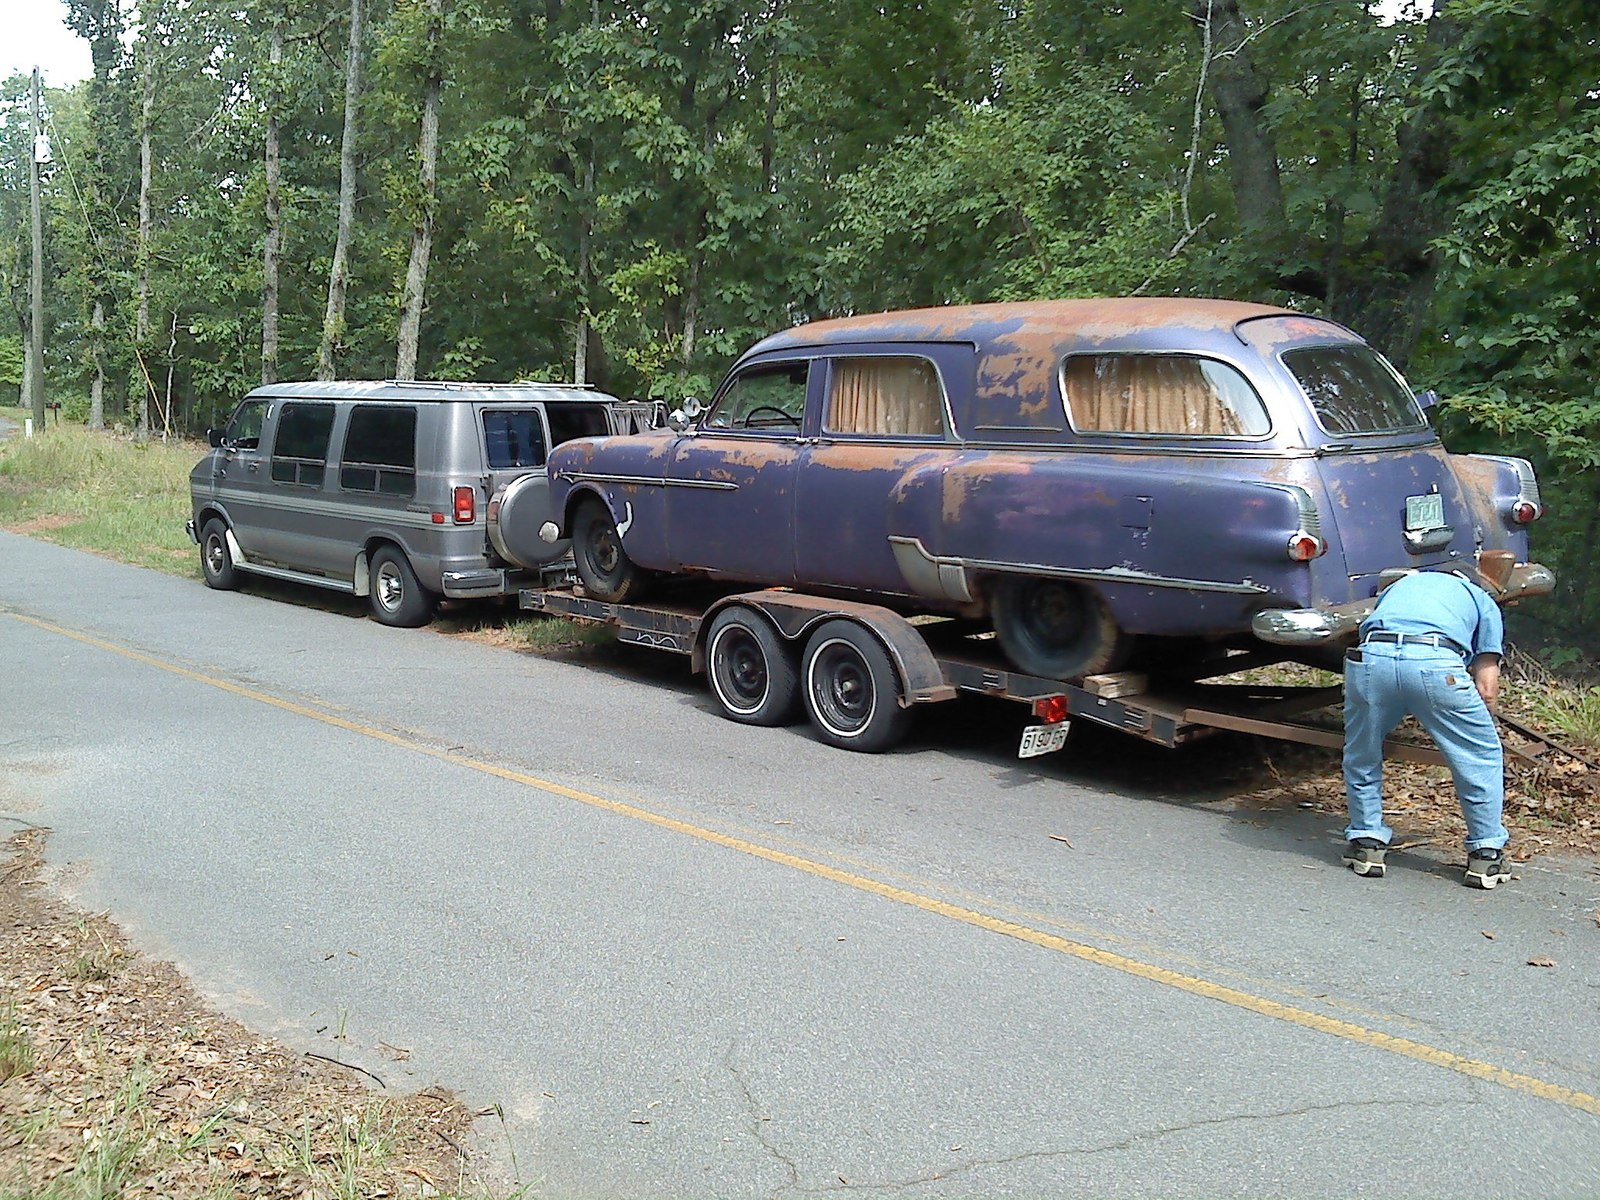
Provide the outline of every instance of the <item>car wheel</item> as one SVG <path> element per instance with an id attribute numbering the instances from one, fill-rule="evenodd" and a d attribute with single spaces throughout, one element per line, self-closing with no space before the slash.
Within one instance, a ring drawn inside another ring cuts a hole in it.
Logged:
<path id="1" fill-rule="evenodd" d="M 437 596 L 422 587 L 403 552 L 391 546 L 384 546 L 373 552 L 370 562 L 370 588 L 368 597 L 371 614 L 381 623 L 395 627 L 419 627 L 430 622 L 436 608 Z"/>
<path id="2" fill-rule="evenodd" d="M 1061 581 L 1018 578 L 1000 579 L 990 597 L 990 614 L 998 640 L 1007 656 L 1022 672 L 1048 679 L 1072 679 L 1117 668 L 1125 659 L 1132 641 L 1119 627 L 1102 597 L 1087 588 Z"/>
<path id="3" fill-rule="evenodd" d="M 586 590 L 597 599 L 613 603 L 635 598 L 646 585 L 646 575 L 627 556 L 620 533 L 608 510 L 598 500 L 585 500 L 576 512 L 572 528 L 572 543 L 575 566 Z"/>
<path id="4" fill-rule="evenodd" d="M 821 625 L 808 640 L 803 659 L 803 697 L 808 715 L 822 740 L 829 745 L 864 752 L 879 752 L 899 743 L 911 725 L 912 712 L 900 704 L 902 690 L 897 671 L 881 643 L 867 630 L 851 621 L 831 620 Z"/>
<path id="5" fill-rule="evenodd" d="M 241 586 L 241 574 L 234 564 L 227 540 L 227 525 L 219 518 L 210 518 L 202 529 L 200 551 L 204 581 L 208 587 L 220 590 L 235 590 Z"/>
<path id="6" fill-rule="evenodd" d="M 800 711 L 800 693 L 797 655 L 760 614 L 739 605 L 723 609 L 713 620 L 706 638 L 707 673 L 712 691 L 727 718 L 741 723 L 760 726 L 776 726 L 791 723 Z"/>

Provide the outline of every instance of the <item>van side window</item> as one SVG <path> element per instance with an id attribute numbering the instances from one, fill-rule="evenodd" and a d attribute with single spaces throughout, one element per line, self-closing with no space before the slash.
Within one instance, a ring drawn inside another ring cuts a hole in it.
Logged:
<path id="1" fill-rule="evenodd" d="M 533 409 L 484 410 L 482 415 L 489 470 L 542 466 L 545 459 L 544 435 L 538 410 Z"/>
<path id="2" fill-rule="evenodd" d="M 909 357 L 859 357 L 833 360 L 827 414 L 824 424 L 825 432 L 890 437 L 940 437 L 944 434 L 943 393 L 935 366 L 925 359 Z"/>
<path id="3" fill-rule="evenodd" d="M 606 436 L 611 432 L 605 406 L 596 404 L 548 404 L 545 411 L 550 428 L 552 445 L 558 445 L 579 437 Z"/>
<path id="4" fill-rule="evenodd" d="M 352 410 L 341 458 L 340 485 L 344 490 L 372 492 L 387 496 L 408 497 L 415 495 L 417 410 L 413 407 L 358 405 Z"/>
<path id="5" fill-rule="evenodd" d="M 1179 354 L 1127 354 L 1075 355 L 1067 359 L 1062 371 L 1063 388 L 1072 425 L 1080 432 L 1215 436 L 1260 436 L 1270 431 L 1271 423 L 1260 398 L 1241 374 L 1229 365 L 1214 360 Z"/>
<path id="6" fill-rule="evenodd" d="M 285 403 L 279 415 L 271 465 L 272 481 L 311 487 L 322 487 L 334 414 L 334 405 L 325 403 Z"/>

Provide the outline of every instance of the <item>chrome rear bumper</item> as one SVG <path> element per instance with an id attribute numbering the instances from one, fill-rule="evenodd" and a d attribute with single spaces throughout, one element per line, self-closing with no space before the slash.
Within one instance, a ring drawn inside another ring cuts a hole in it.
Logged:
<path id="1" fill-rule="evenodd" d="M 1355 634 L 1361 623 L 1376 607 L 1377 601 L 1375 597 L 1319 608 L 1291 609 L 1268 609 L 1257 613 L 1252 621 L 1252 631 L 1259 639 L 1274 644 L 1290 646 L 1311 646 L 1340 641 Z M 1504 590 L 1496 599 L 1502 605 L 1550 593 L 1555 585 L 1555 574 L 1541 563 L 1517 564 L 1512 570 Z M 1409 572 L 1397 571 L 1392 573 L 1394 578 Z"/>

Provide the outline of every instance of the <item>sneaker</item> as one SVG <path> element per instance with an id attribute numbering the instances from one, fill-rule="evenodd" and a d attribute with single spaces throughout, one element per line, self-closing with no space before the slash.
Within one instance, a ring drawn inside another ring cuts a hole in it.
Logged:
<path id="1" fill-rule="evenodd" d="M 1511 868 L 1502 849 L 1485 847 L 1470 851 L 1464 882 L 1466 886 L 1489 890 L 1510 878 Z"/>
<path id="2" fill-rule="evenodd" d="M 1380 878 L 1385 875 L 1385 857 L 1387 849 L 1386 844 L 1374 838 L 1363 837 L 1349 841 L 1342 857 L 1342 863 L 1351 868 L 1358 876 Z"/>

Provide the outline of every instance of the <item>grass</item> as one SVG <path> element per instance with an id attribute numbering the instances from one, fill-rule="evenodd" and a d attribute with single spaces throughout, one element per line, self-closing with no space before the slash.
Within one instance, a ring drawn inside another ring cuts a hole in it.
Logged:
<path id="1" fill-rule="evenodd" d="M 27 439 L 19 432 L 0 445 L 0 526 L 50 541 L 184 577 L 200 578 L 198 554 L 183 529 L 189 513 L 188 473 L 205 450 L 198 442 L 135 441 L 108 433 L 92 433 L 76 425 L 51 425 Z M 26 413 L 18 408 L 0 412 L 21 426 Z"/>
<path id="2" fill-rule="evenodd" d="M 0 1086 L 15 1077 L 23 1075 L 32 1069 L 34 1057 L 31 1037 L 18 1019 L 14 1000 L 0 1010 Z"/>

